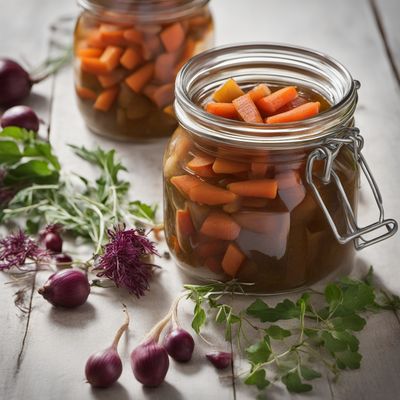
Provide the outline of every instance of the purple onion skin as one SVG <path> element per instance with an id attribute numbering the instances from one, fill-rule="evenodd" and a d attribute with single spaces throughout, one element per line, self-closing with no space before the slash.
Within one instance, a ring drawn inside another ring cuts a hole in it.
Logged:
<path id="1" fill-rule="evenodd" d="M 136 379 L 145 386 L 150 387 L 157 387 L 162 384 L 168 371 L 169 365 L 169 361 L 168 354 L 164 347 L 161 346 L 152 339 L 150 339 L 134 349 L 131 354 L 131 365 L 133 373 Z"/>
<path id="2" fill-rule="evenodd" d="M 38 291 L 41 295 L 54 306 L 66 307 L 71 308 L 79 306 L 85 303 L 90 293 L 90 286 L 86 275 L 81 271 L 74 269 L 67 269 L 55 273 L 51 275 L 42 288 L 41 287 Z"/>
<path id="3" fill-rule="evenodd" d="M 30 77 L 26 70 L 21 67 L 18 63 L 10 59 L 2 58 L 0 60 L 0 107 L 9 107 L 18 104 L 29 95 L 32 85 Z"/>
<path id="4" fill-rule="evenodd" d="M 206 354 L 206 358 L 213 364 L 215 368 L 220 369 L 225 369 L 229 366 L 231 365 L 232 359 L 232 354 L 227 352 L 215 351 Z"/>
<path id="5" fill-rule="evenodd" d="M 39 119 L 36 114 L 31 108 L 27 106 L 20 105 L 12 107 L 5 111 L 0 120 L 1 127 L 4 128 L 10 126 L 15 126 L 26 129 L 31 131 L 38 132 L 39 128 Z"/>
<path id="6" fill-rule="evenodd" d="M 90 356 L 86 364 L 85 373 L 87 381 L 94 387 L 103 388 L 107 388 L 114 384 L 118 380 L 121 375 L 123 367 L 121 359 L 116 349 L 112 346 L 104 350 L 96 353 Z"/>
<path id="7" fill-rule="evenodd" d="M 50 232 L 46 234 L 44 238 L 44 242 L 46 249 L 55 253 L 61 253 L 62 251 L 63 240 L 59 234 L 55 232 Z"/>
<path id="8" fill-rule="evenodd" d="M 187 362 L 191 359 L 193 352 L 195 344 L 192 336 L 185 330 L 181 328 L 174 329 L 166 335 L 163 341 L 163 346 L 167 351 L 170 357 L 171 357 L 178 362 Z"/>
<path id="9" fill-rule="evenodd" d="M 65 253 L 59 253 L 54 256 L 54 261 L 55 259 L 56 263 L 71 263 L 73 261 L 72 257 Z"/>

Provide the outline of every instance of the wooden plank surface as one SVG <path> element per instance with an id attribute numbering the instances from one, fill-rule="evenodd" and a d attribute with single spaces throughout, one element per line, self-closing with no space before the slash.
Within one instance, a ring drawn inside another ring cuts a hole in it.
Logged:
<path id="1" fill-rule="evenodd" d="M 88 304 L 72 313 L 53 309 L 35 293 L 32 299 L 32 312 L 21 365 L 17 373 L 15 363 L 25 332 L 26 318 L 20 321 L 12 304 L 11 289 L 0 290 L 0 300 L 8 307 L 1 311 L 0 393 L 6 400 L 33 399 L 157 399 L 246 399 L 255 397 L 255 393 L 237 381 L 233 389 L 229 377 L 219 376 L 204 359 L 205 345 L 198 340 L 194 361 L 187 367 L 172 363 L 165 385 L 156 390 L 145 390 L 133 379 L 129 365 L 129 353 L 151 326 L 166 311 L 171 300 L 188 280 L 171 261 L 161 260 L 163 268 L 154 279 L 150 293 L 139 302 L 121 291 L 94 289 Z M 227 0 L 213 0 L 212 5 L 216 21 L 217 44 L 250 41 L 273 41 L 293 43 L 321 50 L 339 59 L 362 84 L 356 122 L 366 138 L 365 153 L 380 184 L 388 216 L 400 219 L 398 205 L 400 186 L 396 172 L 399 168 L 400 140 L 398 133 L 400 122 L 400 97 L 369 1 L 361 0 L 331 2 L 315 0 L 268 2 L 261 0 L 234 2 Z M 66 147 L 67 143 L 84 144 L 90 147 L 97 145 L 107 148 L 115 147 L 129 170 L 132 183 L 132 197 L 162 203 L 161 156 L 166 140 L 148 144 L 120 144 L 95 136 L 86 129 L 76 107 L 73 90 L 71 69 L 66 69 L 57 75 L 51 119 L 51 140 L 65 168 L 78 171 L 83 164 Z M 339 383 L 332 386 L 335 399 L 388 399 L 400 394 L 400 384 L 396 374 L 400 369 L 400 327 L 394 315 L 388 313 L 379 317 L 371 316 L 371 326 L 360 337 L 364 358 L 361 370 L 344 373 Z M 83 380 L 83 370 L 86 357 L 93 352 L 107 346 L 123 316 L 119 310 L 121 301 L 128 303 L 133 322 L 128 339 L 122 341 L 120 348 L 125 367 L 119 385 L 107 391 L 92 390 Z M 17 56 L 20 51 L 31 55 L 45 36 L 44 26 L 57 16 L 74 9 L 73 1 L 60 3 L 40 0 L 41 16 L 34 20 L 28 11 L 23 11 L 18 20 L 30 20 L 29 30 L 21 21 L 15 27 L 5 15 L 24 8 L 28 2 L 19 0 L 11 3 L 0 15 L 1 31 L 18 38 L 22 44 L 18 51 L 8 42 L 0 42 L 0 54 Z M 399 237 L 361 252 L 355 263 L 355 274 L 372 263 L 381 280 L 390 290 L 400 293 L 400 271 L 395 267 L 400 255 Z M 271 399 L 304 398 L 330 398 L 329 385 L 322 379 L 313 394 L 306 396 L 290 396 L 279 385 L 270 394 Z M 362 214 L 371 219 L 376 216 L 367 197 L 368 193 L 364 185 Z M 183 325 L 189 326 L 191 304 L 185 304 L 182 320 Z M 209 331 L 210 338 L 220 347 L 227 346 L 217 332 Z M 243 308 L 250 300 L 240 298 L 234 303 Z M 236 358 L 235 365 L 237 372 L 247 366 Z M 45 274 L 38 276 L 37 286 L 45 280 Z M 29 10 L 40 2 L 31 0 Z M 36 41 L 26 41 L 35 32 Z M 279 22 L 284 15 L 286 23 Z"/>

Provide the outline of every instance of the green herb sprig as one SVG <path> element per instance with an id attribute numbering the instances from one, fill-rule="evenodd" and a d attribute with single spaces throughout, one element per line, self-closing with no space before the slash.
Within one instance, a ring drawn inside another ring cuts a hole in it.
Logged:
<path id="1" fill-rule="evenodd" d="M 239 282 L 232 282 L 227 285 L 219 282 L 205 286 L 197 285 L 185 285 L 189 297 L 195 304 L 192 327 L 197 334 L 201 334 L 201 330 L 211 314 L 214 322 L 225 326 L 225 339 L 230 341 L 236 338 L 239 350 L 243 352 L 250 365 L 249 369 L 244 375 L 244 383 L 263 390 L 276 381 L 281 381 L 289 392 L 299 393 L 311 391 L 313 387 L 309 381 L 322 377 L 323 369 L 327 370 L 336 380 L 342 370 L 360 368 L 362 357 L 359 351 L 359 341 L 355 334 L 365 328 L 366 324 L 365 316 L 371 313 L 387 310 L 400 310 L 400 298 L 373 285 L 373 273 L 372 268 L 363 279 L 344 278 L 336 282 L 328 284 L 323 292 L 308 290 L 299 297 L 296 302 L 286 299 L 272 307 L 258 297 L 245 310 L 234 311 L 232 306 L 221 301 L 227 294 L 241 291 Z M 249 330 L 257 333 L 258 338 L 255 342 L 248 339 Z"/>

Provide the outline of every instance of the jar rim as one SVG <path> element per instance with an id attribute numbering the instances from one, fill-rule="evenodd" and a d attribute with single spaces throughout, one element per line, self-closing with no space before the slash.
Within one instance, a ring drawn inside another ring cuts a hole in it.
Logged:
<path id="1" fill-rule="evenodd" d="M 105 11 L 119 12 L 124 13 L 124 17 L 129 18 L 133 17 L 141 22 L 148 23 L 168 22 L 177 20 L 189 16 L 195 12 L 200 8 L 208 4 L 209 0 L 176 0 L 168 2 L 164 0 L 81 0 L 77 0 L 78 5 L 85 10 L 101 16 L 106 19 L 114 19 L 103 15 Z"/>
<path id="2" fill-rule="evenodd" d="M 320 144 L 326 138 L 336 134 L 351 123 L 357 102 L 357 90 L 360 84 L 353 79 L 350 73 L 341 63 L 324 53 L 303 47 L 278 43 L 260 42 L 258 43 L 243 43 L 221 46 L 204 52 L 192 58 L 185 64 L 177 75 L 175 89 L 175 111 L 179 122 L 187 130 L 196 135 L 235 146 L 251 147 L 282 148 L 313 147 Z M 271 125 L 250 123 L 222 118 L 208 113 L 192 99 L 199 94 L 199 81 L 203 80 L 207 85 L 208 89 L 218 87 L 216 73 L 227 76 L 235 67 L 248 69 L 254 71 L 258 68 L 261 72 L 274 63 L 292 68 L 313 68 L 315 74 L 320 73 L 328 82 L 330 78 L 338 91 L 335 103 L 326 111 L 306 120 L 297 122 L 276 124 Z M 251 68 L 252 63 L 257 63 L 257 67 Z"/>

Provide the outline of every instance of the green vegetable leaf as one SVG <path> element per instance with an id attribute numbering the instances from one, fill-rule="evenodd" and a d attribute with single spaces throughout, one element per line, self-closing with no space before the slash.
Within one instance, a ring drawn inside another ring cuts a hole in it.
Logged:
<path id="1" fill-rule="evenodd" d="M 3 164 L 15 163 L 21 159 L 22 155 L 17 144 L 13 141 L 10 141 L 0 140 L 0 165 Z"/>
<path id="2" fill-rule="evenodd" d="M 332 283 L 326 286 L 325 291 L 325 297 L 326 301 L 329 305 L 329 309 L 330 311 L 334 310 L 342 301 L 343 297 L 342 291 L 336 284 Z"/>
<path id="3" fill-rule="evenodd" d="M 356 314 L 352 314 L 354 315 L 349 315 L 342 317 L 337 317 L 331 320 L 332 323 L 336 330 L 341 331 L 347 330 L 348 329 L 352 331 L 360 331 L 365 327 L 366 323 L 365 319 Z"/>
<path id="4" fill-rule="evenodd" d="M 194 309 L 194 315 L 191 326 L 196 333 L 199 334 L 202 326 L 205 324 L 206 320 L 206 315 L 205 311 L 201 306 L 200 304 L 196 304 L 195 308 Z"/>
<path id="5" fill-rule="evenodd" d="M 129 210 L 132 214 L 137 216 L 138 217 L 154 223 L 156 218 L 157 205 L 153 205 L 151 206 L 138 200 L 137 201 L 131 202 L 129 204 L 130 206 Z"/>
<path id="6" fill-rule="evenodd" d="M 269 307 L 266 303 L 259 299 L 258 299 L 250 305 L 246 310 L 247 314 L 259 319 L 263 322 L 275 322 L 279 320 L 285 320 L 289 319 L 298 318 L 300 313 L 299 307 L 290 300 L 286 299 L 282 302 L 277 304 L 275 308 Z"/>
<path id="7" fill-rule="evenodd" d="M 302 365 L 300 366 L 300 370 L 302 377 L 306 380 L 312 380 L 318 378 L 320 378 L 322 375 L 317 371 L 309 367 Z"/>
<path id="8" fill-rule="evenodd" d="M 347 343 L 344 341 L 340 339 L 333 337 L 331 333 L 327 331 L 323 331 L 321 335 L 322 340 L 323 339 L 326 349 L 332 353 L 338 352 L 339 351 L 343 351 L 347 349 Z"/>
<path id="9" fill-rule="evenodd" d="M 297 393 L 301 393 L 311 391 L 312 389 L 312 385 L 302 383 L 301 379 L 297 370 L 289 373 L 282 377 L 282 381 L 286 386 L 289 392 Z"/>
<path id="10" fill-rule="evenodd" d="M 34 137 L 34 136 L 33 132 L 30 132 L 24 129 L 23 129 L 16 127 L 5 127 L 0 133 L 0 138 L 5 137 L 12 138 L 19 141 L 24 141 Z"/>
<path id="11" fill-rule="evenodd" d="M 263 363 L 268 361 L 271 354 L 271 349 L 269 341 L 269 339 L 266 335 L 266 337 L 260 341 L 252 345 L 246 349 L 247 358 L 248 358 L 250 362 L 254 364 L 258 364 Z"/>
<path id="12" fill-rule="evenodd" d="M 291 336 L 291 331 L 287 330 L 282 328 L 277 325 L 271 325 L 269 328 L 265 329 L 265 332 L 272 338 L 278 340 L 282 340 L 287 337 Z"/>
<path id="13" fill-rule="evenodd" d="M 356 369 L 360 368 L 360 364 L 362 357 L 359 353 L 355 351 L 355 352 L 348 350 L 346 350 L 341 352 L 335 353 L 335 357 L 337 362 L 338 367 L 341 369 L 349 368 L 350 369 Z"/>
<path id="14" fill-rule="evenodd" d="M 344 342 L 348 345 L 348 348 L 353 352 L 357 351 L 359 347 L 359 340 L 353 335 L 346 331 L 335 331 L 337 332 L 332 332 L 333 337 Z"/>
<path id="15" fill-rule="evenodd" d="M 266 371 L 263 369 L 256 369 L 252 372 L 250 372 L 250 374 L 245 378 L 244 383 L 248 385 L 252 385 L 256 386 L 259 390 L 262 390 L 266 388 L 270 383 L 270 381 L 266 379 Z"/>

